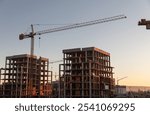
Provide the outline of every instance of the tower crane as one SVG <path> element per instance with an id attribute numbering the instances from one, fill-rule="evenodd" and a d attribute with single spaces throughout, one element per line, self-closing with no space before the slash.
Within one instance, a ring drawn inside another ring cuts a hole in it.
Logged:
<path id="1" fill-rule="evenodd" d="M 117 79 L 117 87 L 119 85 L 119 81 L 124 79 L 128 77 L 129 76 L 127 76 Z"/>
<path id="2" fill-rule="evenodd" d="M 117 77 L 117 95 L 119 92 L 119 81 L 124 79 L 128 77 L 129 76 L 124 76 L 126 77 L 122 77 L 118 79 Z"/>
<path id="3" fill-rule="evenodd" d="M 102 23 L 113 21 L 125 18 L 127 17 L 123 15 L 118 15 L 116 16 L 110 17 L 101 19 L 97 19 L 97 20 L 90 21 L 79 23 L 74 24 L 61 27 L 58 27 L 45 30 L 34 32 L 34 28 L 32 24 L 31 25 L 31 29 L 32 31 L 30 33 L 26 34 L 21 33 L 19 36 L 19 39 L 22 40 L 27 38 L 31 38 L 31 55 L 34 55 L 34 36 L 38 35 L 42 35 L 43 34 L 55 32 L 67 30 L 71 29 L 76 28 L 87 26 L 93 25 L 97 24 Z"/>
<path id="4" fill-rule="evenodd" d="M 150 20 L 142 19 L 140 19 L 142 20 L 138 22 L 138 25 L 141 26 L 146 26 L 146 29 L 150 29 Z"/>

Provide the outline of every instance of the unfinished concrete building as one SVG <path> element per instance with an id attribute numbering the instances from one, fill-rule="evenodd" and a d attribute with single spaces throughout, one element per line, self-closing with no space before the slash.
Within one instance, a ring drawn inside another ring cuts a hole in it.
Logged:
<path id="1" fill-rule="evenodd" d="M 4 76 L 2 86 L 3 86 L 2 93 L 2 97 L 16 98 L 21 97 L 25 97 L 23 98 L 30 97 L 50 97 L 52 92 L 51 84 L 52 80 L 52 73 L 53 72 L 49 71 L 49 60 L 46 58 L 40 57 L 38 60 L 36 56 L 32 56 L 27 54 L 22 54 L 24 55 L 20 55 L 10 56 L 6 57 L 5 68 Z"/>
<path id="2" fill-rule="evenodd" d="M 59 69 L 60 84 L 60 88 L 59 97 L 70 98 L 92 98 L 107 97 L 111 97 L 113 96 L 115 83 L 113 76 L 113 67 L 111 67 L 110 56 L 110 54 L 109 53 L 97 48 L 93 47 L 86 47 L 88 48 L 84 48 L 80 49 L 81 48 L 69 49 L 63 50 L 63 64 L 60 64 Z"/>
<path id="3" fill-rule="evenodd" d="M 3 84 L 2 86 L 3 80 L 5 69 L 4 68 L 0 68 L 0 99 L 2 97 L 3 91 Z"/>

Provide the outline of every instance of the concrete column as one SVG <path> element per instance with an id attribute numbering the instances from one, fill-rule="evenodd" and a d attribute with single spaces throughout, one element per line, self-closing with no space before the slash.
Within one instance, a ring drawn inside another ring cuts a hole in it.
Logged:
<path id="1" fill-rule="evenodd" d="M 84 97 L 84 63 L 82 61 L 82 97 Z"/>
<path id="2" fill-rule="evenodd" d="M 64 66 L 64 76 L 63 74 L 64 78 L 64 89 L 63 87 L 64 91 L 64 99 L 66 96 L 66 67 L 65 63 L 66 65 L 65 60 L 65 55 L 64 53 L 64 58 L 63 62 Z"/>
<path id="3" fill-rule="evenodd" d="M 91 77 L 92 76 L 91 69 L 91 61 L 89 61 L 89 98 L 93 97 L 92 96 L 92 87 L 91 84 L 92 86 Z"/>

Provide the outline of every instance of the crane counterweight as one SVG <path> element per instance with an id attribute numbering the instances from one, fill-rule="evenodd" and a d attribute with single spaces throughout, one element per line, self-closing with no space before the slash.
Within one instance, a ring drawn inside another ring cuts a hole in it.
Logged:
<path id="1" fill-rule="evenodd" d="M 19 35 L 19 40 L 23 40 L 24 38 L 24 34 L 23 33 Z"/>
<path id="2" fill-rule="evenodd" d="M 36 35 L 34 34 L 36 33 L 32 34 L 33 33 L 25 34 L 21 33 L 19 36 L 19 40 L 22 40 L 26 38 L 30 38 Z"/>

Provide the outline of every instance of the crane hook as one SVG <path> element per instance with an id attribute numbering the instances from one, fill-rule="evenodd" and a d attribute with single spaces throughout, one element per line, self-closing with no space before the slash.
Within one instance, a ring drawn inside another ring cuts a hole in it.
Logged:
<path id="1" fill-rule="evenodd" d="M 39 49 L 40 47 L 40 41 L 41 37 L 39 37 Z"/>

